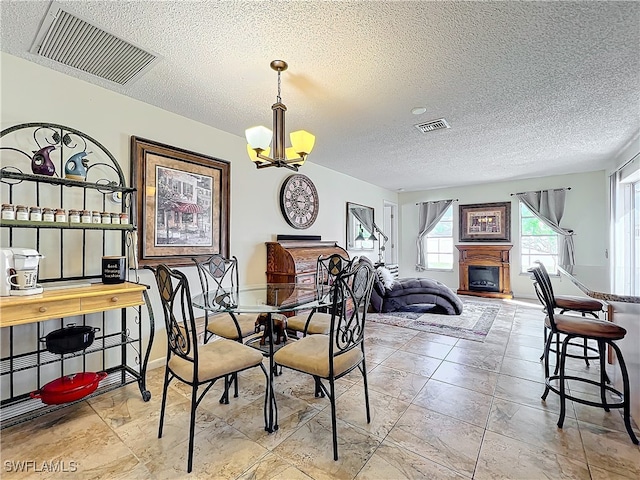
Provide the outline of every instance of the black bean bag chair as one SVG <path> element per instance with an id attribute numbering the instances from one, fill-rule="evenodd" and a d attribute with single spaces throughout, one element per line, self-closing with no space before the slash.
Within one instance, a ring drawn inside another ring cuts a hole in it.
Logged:
<path id="1" fill-rule="evenodd" d="M 386 288 L 384 284 L 376 277 L 370 303 L 373 311 L 380 312 L 407 311 L 418 311 L 454 315 L 462 314 L 463 305 L 457 294 L 441 282 L 428 278 L 399 278 L 394 281 L 390 288 Z"/>

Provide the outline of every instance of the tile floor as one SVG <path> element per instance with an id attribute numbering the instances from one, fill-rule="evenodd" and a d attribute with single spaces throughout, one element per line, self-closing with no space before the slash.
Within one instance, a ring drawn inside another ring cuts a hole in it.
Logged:
<path id="1" fill-rule="evenodd" d="M 618 409 L 611 411 L 570 403 L 563 430 L 556 427 L 559 402 L 555 393 L 542 402 L 543 376 L 540 361 L 543 316 L 538 304 L 495 300 L 502 307 L 484 343 L 447 337 L 369 322 L 366 341 L 372 421 L 366 424 L 361 376 L 356 371 L 338 382 L 339 461 L 333 461 L 329 401 L 314 397 L 311 378 L 288 370 L 276 379 L 280 429 L 272 435 L 263 431 L 262 414 L 264 378 L 259 370 L 245 373 L 240 378 L 240 396 L 227 405 L 218 404 L 221 386 L 208 393 L 198 410 L 193 473 L 186 475 L 189 400 L 187 390 L 175 382 L 170 389 L 163 439 L 157 438 L 163 368 L 148 372 L 152 401 L 143 403 L 134 384 L 1 432 L 2 478 L 160 479 L 165 478 L 276 479 L 342 479 L 477 478 L 538 479 L 545 478 L 638 479 L 640 475 L 640 448 L 630 443 Z M 570 367 L 596 377 L 597 365 L 586 369 L 583 362 L 572 361 Z M 16 461 L 34 461 L 28 473 L 11 471 Z M 53 472 L 55 465 L 66 473 Z"/>

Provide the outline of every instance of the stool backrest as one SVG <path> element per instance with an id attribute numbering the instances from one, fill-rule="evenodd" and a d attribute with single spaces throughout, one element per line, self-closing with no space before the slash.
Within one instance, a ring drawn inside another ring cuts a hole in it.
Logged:
<path id="1" fill-rule="evenodd" d="M 528 271 L 533 274 L 535 279 L 534 286 L 538 297 L 543 304 L 546 313 L 549 319 L 552 330 L 555 331 L 556 327 L 554 316 L 555 300 L 553 293 L 550 287 L 550 282 L 548 282 L 542 270 L 538 265 L 529 269 Z"/>

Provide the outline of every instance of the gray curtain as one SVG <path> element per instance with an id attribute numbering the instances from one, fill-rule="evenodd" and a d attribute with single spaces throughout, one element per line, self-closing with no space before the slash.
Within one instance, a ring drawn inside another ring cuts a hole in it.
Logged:
<path id="1" fill-rule="evenodd" d="M 564 211 L 566 193 L 566 189 L 555 189 L 553 190 L 546 190 L 525 192 L 516 194 L 519 200 L 523 202 L 534 214 L 538 218 L 544 223 L 560 235 L 559 256 L 558 260 L 560 265 L 575 265 L 575 258 L 573 236 L 573 230 L 567 229 L 560 227 L 560 223 L 562 219 Z"/>
<path id="2" fill-rule="evenodd" d="M 354 216 L 370 234 L 374 233 L 374 220 L 373 222 L 374 215 L 374 211 L 372 208 L 356 207 L 350 207 L 350 211 Z"/>
<path id="3" fill-rule="evenodd" d="M 451 204 L 453 200 L 444 200 L 433 202 L 423 202 L 419 204 L 419 220 L 417 241 L 417 256 L 416 271 L 424 271 L 426 268 L 426 263 L 424 247 L 424 237 L 432 230 L 433 230 Z"/>

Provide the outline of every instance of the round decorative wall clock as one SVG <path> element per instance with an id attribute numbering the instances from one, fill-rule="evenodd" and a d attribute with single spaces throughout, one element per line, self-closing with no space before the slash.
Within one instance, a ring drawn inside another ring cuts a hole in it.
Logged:
<path id="1" fill-rule="evenodd" d="M 317 191 L 312 181 L 304 175 L 299 174 L 295 174 L 288 177 L 284 182 L 281 188 L 280 197 L 280 203 L 281 211 L 288 224 L 297 229 L 305 229 L 310 227 L 315 221 L 317 217 L 319 208 L 319 199 Z"/>

